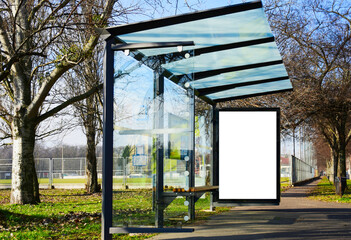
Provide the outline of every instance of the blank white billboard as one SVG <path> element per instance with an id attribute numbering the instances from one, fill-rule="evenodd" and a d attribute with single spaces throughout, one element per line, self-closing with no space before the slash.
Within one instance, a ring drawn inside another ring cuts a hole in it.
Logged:
<path id="1" fill-rule="evenodd" d="M 252 110 L 250 111 L 219 111 L 219 200 L 241 199 L 256 200 L 258 199 L 273 200 L 278 198 L 278 182 L 279 174 L 277 174 L 279 162 L 278 155 L 279 142 L 278 125 L 278 110 L 268 111 Z"/>

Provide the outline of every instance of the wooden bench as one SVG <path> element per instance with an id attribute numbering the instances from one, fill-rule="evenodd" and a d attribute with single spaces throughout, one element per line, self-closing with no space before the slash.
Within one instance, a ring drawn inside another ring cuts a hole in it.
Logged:
<path id="1" fill-rule="evenodd" d="M 187 190 L 187 191 L 183 188 L 173 188 L 173 192 L 209 192 L 218 190 L 219 187 L 217 186 L 201 186 L 199 187 L 192 187 Z"/>

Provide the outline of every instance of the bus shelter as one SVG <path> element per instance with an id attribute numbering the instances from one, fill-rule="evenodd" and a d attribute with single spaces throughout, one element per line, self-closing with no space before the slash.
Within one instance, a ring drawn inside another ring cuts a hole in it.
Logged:
<path id="1" fill-rule="evenodd" d="M 279 109 L 245 109 L 247 119 L 267 119 L 250 123 L 249 128 L 260 122 L 258 129 L 272 129 L 261 136 L 273 135 L 270 141 L 274 146 L 270 156 L 274 159 L 271 165 L 276 175 L 270 180 L 276 183 L 274 194 L 261 197 L 241 196 L 237 199 L 232 193 L 226 194 L 219 189 L 231 189 L 230 185 L 220 184 L 231 180 L 220 177 L 226 174 L 225 168 L 219 166 L 220 149 L 225 149 L 227 145 L 219 144 L 230 141 L 231 135 L 224 129 L 231 128 L 232 124 L 245 124 L 246 120 L 235 123 L 240 114 L 240 109 L 224 110 L 217 110 L 216 105 L 221 102 L 288 91 L 293 89 L 267 21 L 260 0 L 226 7 L 137 23 L 105 28 L 102 33 L 105 39 L 104 78 L 104 117 L 103 164 L 102 238 L 109 239 L 113 233 L 141 233 L 194 231 L 190 229 L 181 227 L 184 223 L 195 218 L 195 202 L 206 192 L 213 192 L 213 200 L 217 205 L 236 203 L 279 203 L 278 175 L 279 135 Z M 121 202 L 120 196 L 134 191 L 140 196 L 141 207 L 134 210 L 138 213 L 131 216 L 123 215 L 128 203 Z M 229 161 L 228 165 L 223 166 L 233 167 Z"/>

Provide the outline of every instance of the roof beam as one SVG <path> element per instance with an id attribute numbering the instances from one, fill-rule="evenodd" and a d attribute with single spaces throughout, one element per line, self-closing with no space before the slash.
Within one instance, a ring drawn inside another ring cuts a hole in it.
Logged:
<path id="1" fill-rule="evenodd" d="M 195 74 L 194 80 L 198 80 L 204 78 L 218 75 L 223 73 L 232 72 L 250 69 L 261 67 L 269 66 L 274 65 L 283 64 L 283 61 L 281 60 L 274 60 L 276 61 L 271 61 L 258 63 L 245 65 L 238 66 L 226 68 L 212 70 L 200 72 L 193 73 Z"/>
<path id="2" fill-rule="evenodd" d="M 157 28 L 168 26 L 176 24 L 194 21 L 213 17 L 245 11 L 260 8 L 264 7 L 263 6 L 261 1 L 255 1 L 251 2 L 233 5 L 204 11 L 201 11 L 193 13 L 189 13 L 170 17 L 158 19 L 150 21 L 136 23 L 132 24 L 116 26 L 105 28 L 111 35 L 116 36 L 130 33 L 140 31 Z"/>
<path id="3" fill-rule="evenodd" d="M 141 49 L 160 48 L 174 47 L 181 46 L 191 46 L 195 45 L 193 41 L 176 41 L 174 42 L 155 42 L 135 43 L 129 43 L 131 44 L 126 43 L 116 44 L 112 46 L 112 50 L 116 51 L 121 50 L 137 50 Z"/>
<path id="4" fill-rule="evenodd" d="M 271 91 L 260 93 L 251 94 L 238 96 L 234 97 L 223 98 L 219 99 L 213 99 L 213 101 L 217 103 L 222 102 L 234 100 L 243 99 L 253 97 L 263 96 L 265 95 L 281 93 L 286 92 L 293 91 L 293 88 L 289 88 L 287 89 L 278 90 L 274 91 Z"/>
<path id="5" fill-rule="evenodd" d="M 239 87 L 248 86 L 253 85 L 266 83 L 284 80 L 286 80 L 290 78 L 287 76 L 282 76 L 284 77 L 279 77 L 266 79 L 253 81 L 241 83 L 237 83 L 231 84 L 205 88 L 197 89 L 197 90 L 201 97 L 202 96 L 218 92 L 228 90 Z"/>
<path id="6" fill-rule="evenodd" d="M 188 50 L 184 50 L 184 52 L 189 53 L 191 57 L 199 56 L 200 55 L 215 52 L 232 49 L 257 45 L 272 42 L 276 41 L 274 40 L 276 39 L 272 36 L 273 37 L 268 37 L 264 38 L 251 40 L 240 42 L 226 44 L 218 45 L 202 48 L 196 48 Z M 170 53 L 160 54 L 156 56 L 162 56 L 173 55 L 177 53 L 178 52 L 172 52 Z M 173 60 L 178 62 L 178 59 Z M 172 60 L 169 62 L 173 62 Z M 185 46 L 187 45 L 182 45 Z"/>
<path id="7" fill-rule="evenodd" d="M 202 48 L 194 49 L 195 53 L 194 55 L 197 56 L 202 54 L 214 52 L 231 49 L 239 48 L 244 47 L 261 44 L 265 43 L 274 42 L 275 40 L 276 39 L 272 36 L 273 37 L 268 37 L 264 38 L 251 40 L 247 41 L 232 43 L 228 44 L 218 45 Z"/>

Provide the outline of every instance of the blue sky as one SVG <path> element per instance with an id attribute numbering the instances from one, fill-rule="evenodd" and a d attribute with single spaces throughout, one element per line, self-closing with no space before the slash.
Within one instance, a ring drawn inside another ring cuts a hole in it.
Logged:
<path id="1" fill-rule="evenodd" d="M 199 11 L 208 9 L 215 8 L 241 3 L 244 1 L 242 0 L 178 0 L 178 9 L 176 10 L 175 8 L 177 0 L 171 0 L 172 4 L 165 4 L 165 9 L 160 9 L 157 14 L 156 12 L 153 18 L 157 18 L 170 16 L 175 15 L 176 12 L 178 14 L 177 15 L 195 11 L 195 10 L 199 10 Z M 147 19 L 146 15 L 144 18 L 141 18 L 135 21 L 146 20 L 148 20 Z M 194 9 L 191 9 L 187 6 L 190 6 Z M 245 1 L 248 2 L 250 1 Z"/>
<path id="2" fill-rule="evenodd" d="M 240 3 L 244 2 L 241 0 L 179 0 L 178 4 L 179 10 L 177 10 L 177 14 L 181 14 L 193 11 L 185 6 L 185 2 L 188 2 L 189 4 L 200 3 L 195 6 L 200 10 L 204 10 L 214 8 L 216 8 Z M 76 129 L 67 133 L 47 138 L 44 142 L 48 145 L 57 145 L 57 142 L 69 145 L 85 145 L 86 141 L 85 135 L 83 133 L 81 128 L 77 127 Z M 155 16 L 155 18 L 171 16 L 175 14 L 175 9 L 171 7 L 169 11 L 164 11 Z M 142 17 L 138 16 L 131 16 L 130 23 L 135 22 L 148 20 L 149 17 L 145 16 Z M 175 5 L 175 0 L 171 0 L 174 1 L 174 7 Z M 125 0 L 129 2 L 131 0 Z"/>

